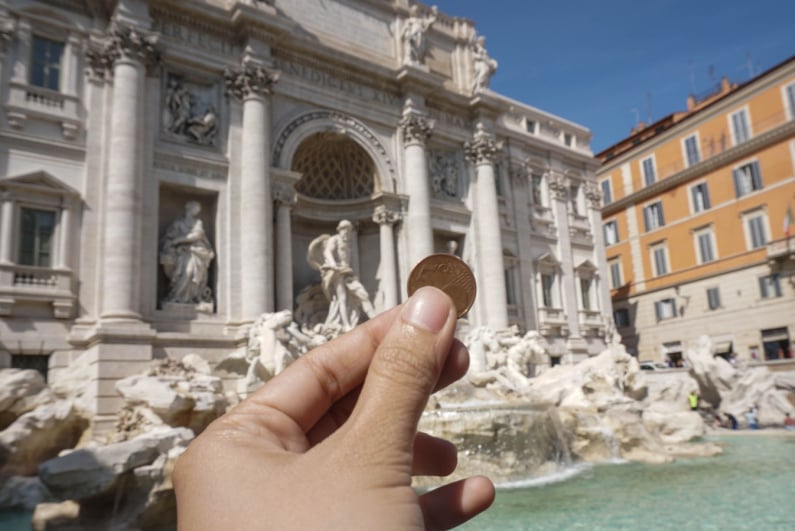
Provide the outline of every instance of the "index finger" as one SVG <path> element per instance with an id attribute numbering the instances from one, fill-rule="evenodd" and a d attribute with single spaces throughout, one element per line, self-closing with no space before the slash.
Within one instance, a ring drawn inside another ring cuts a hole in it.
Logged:
<path id="1" fill-rule="evenodd" d="M 258 390 L 236 408 L 242 413 L 250 408 L 265 408 L 278 411 L 291 418 L 306 434 L 334 403 L 362 384 L 375 351 L 398 314 L 401 305 L 385 312 L 331 341 L 314 349 L 300 358 Z"/>

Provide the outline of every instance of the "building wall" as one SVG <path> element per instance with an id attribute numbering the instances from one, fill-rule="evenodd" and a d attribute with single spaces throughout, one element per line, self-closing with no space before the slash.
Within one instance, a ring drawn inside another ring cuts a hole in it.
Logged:
<path id="1" fill-rule="evenodd" d="M 795 116 L 788 107 L 788 87 L 795 86 L 795 60 L 789 60 L 739 87 L 724 80 L 720 91 L 700 102 L 690 101 L 690 111 L 673 115 L 598 154 L 603 162 L 596 179 L 608 178 L 615 185 L 619 172 L 630 173 L 621 194 L 614 192 L 614 201 L 603 208 L 603 223 L 614 220 L 618 223 L 620 241 L 606 247 L 607 260 L 621 263 L 624 285 L 611 291 L 614 309 L 630 310 L 631 326 L 619 330 L 625 343 L 643 359 L 663 359 L 666 343 L 694 344 L 702 333 L 733 343 L 736 355 L 749 357 L 760 344 L 763 329 L 786 328 L 791 341 L 795 332 L 795 297 L 792 274 L 793 252 L 792 229 L 788 243 L 783 226 L 787 208 L 795 206 Z M 734 181 L 734 171 L 748 164 L 758 164 L 762 187 L 738 198 Z M 663 207 L 664 225 L 646 231 L 643 208 L 658 201 Z M 778 274 L 781 296 L 762 300 L 759 277 Z M 731 115 L 740 110 L 745 111 L 750 138 L 738 142 L 733 129 Z M 748 219 L 761 214 L 766 243 L 753 249 Z M 665 299 L 677 300 L 677 317 L 659 320 L 655 312 L 655 302 Z M 703 183 L 708 189 L 710 207 L 697 213 L 691 187 Z M 706 231 L 712 234 L 713 260 L 702 262 L 697 237 Z M 667 250 L 668 272 L 656 274 L 652 250 L 663 245 Z M 701 159 L 688 166 L 685 139 L 695 134 Z M 656 183 L 645 185 L 641 163 L 649 156 L 655 161 Z M 721 290 L 721 308 L 709 311 L 706 304 L 706 289 L 712 287 Z"/>

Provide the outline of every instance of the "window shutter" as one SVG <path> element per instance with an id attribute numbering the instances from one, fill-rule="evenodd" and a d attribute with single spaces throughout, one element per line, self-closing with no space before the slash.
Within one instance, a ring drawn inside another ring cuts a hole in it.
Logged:
<path id="1" fill-rule="evenodd" d="M 657 203 L 658 207 L 657 209 L 658 213 L 658 218 L 659 226 L 661 227 L 665 225 L 664 213 L 663 212 L 662 203 Z"/>
<path id="2" fill-rule="evenodd" d="M 650 206 L 646 206 L 643 211 L 644 213 L 645 231 L 649 233 L 651 225 L 650 218 Z"/>
<path id="3" fill-rule="evenodd" d="M 658 321 L 662 319 L 662 309 L 661 302 L 656 300 L 655 304 L 655 308 L 656 318 Z"/>
<path id="4" fill-rule="evenodd" d="M 741 177 L 739 169 L 735 169 L 733 172 L 733 177 L 736 195 L 737 198 L 741 198 L 742 194 Z"/>
<path id="5" fill-rule="evenodd" d="M 766 298 L 768 297 L 766 277 L 760 277 L 759 280 L 760 290 L 761 296 L 762 298 Z"/>
<path id="6" fill-rule="evenodd" d="M 677 309 L 676 300 L 674 299 L 668 299 L 672 312 L 672 316 L 675 317 L 679 314 L 677 314 Z"/>
<path id="7" fill-rule="evenodd" d="M 775 296 L 780 298 L 782 294 L 779 279 L 779 274 L 775 274 L 770 277 L 771 278 L 775 292 Z"/>
<path id="8" fill-rule="evenodd" d="M 762 189 L 762 183 L 761 174 L 759 166 L 758 161 L 754 161 L 751 165 L 752 181 L 752 186 L 754 190 L 758 190 Z"/>
<path id="9" fill-rule="evenodd" d="M 707 209 L 711 208 L 710 197 L 709 199 L 708 187 L 706 183 L 705 182 L 702 186 L 702 193 L 704 208 Z"/>

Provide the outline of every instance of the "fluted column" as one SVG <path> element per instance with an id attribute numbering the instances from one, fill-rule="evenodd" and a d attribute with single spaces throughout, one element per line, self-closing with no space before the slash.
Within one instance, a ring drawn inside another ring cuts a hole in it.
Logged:
<path id="1" fill-rule="evenodd" d="M 13 229 L 13 213 L 14 205 L 9 192 L 3 192 L 0 196 L 0 263 L 6 264 L 10 264 L 14 262 L 12 255 Z"/>
<path id="2" fill-rule="evenodd" d="M 241 268 L 242 318 L 246 321 L 252 321 L 263 313 L 274 311 L 274 262 L 272 182 L 270 172 L 270 116 L 269 101 L 273 86 L 278 79 L 278 74 L 264 67 L 246 63 L 240 71 L 226 71 L 226 81 L 229 94 L 243 102 L 243 124 L 241 154 L 240 213 L 244 244 Z"/>
<path id="3" fill-rule="evenodd" d="M 71 208 L 63 208 L 60 213 L 58 233 L 59 242 L 56 266 L 59 269 L 70 269 L 71 259 L 70 255 L 71 251 Z"/>
<path id="4" fill-rule="evenodd" d="M 406 221 L 406 227 L 408 238 L 409 261 L 412 266 L 426 256 L 433 253 L 433 236 L 431 220 L 430 191 L 428 180 L 428 171 L 426 151 L 426 144 L 435 122 L 426 118 L 415 110 L 409 100 L 405 107 L 399 125 L 403 137 L 407 191 L 409 198 Z"/>
<path id="5" fill-rule="evenodd" d="M 485 323 L 494 329 L 506 328 L 508 324 L 506 294 L 498 199 L 497 199 L 494 164 L 502 148 L 502 144 L 496 141 L 492 135 L 484 131 L 480 123 L 472 141 L 465 142 L 465 156 L 476 168 L 475 217 L 478 228 L 476 243 L 480 260 L 483 289 L 481 291 L 485 301 L 486 314 Z"/>
<path id="6" fill-rule="evenodd" d="M 393 231 L 393 224 L 399 220 L 400 216 L 398 212 L 388 210 L 385 206 L 380 206 L 376 208 L 373 217 L 373 221 L 379 225 L 380 231 L 380 246 L 381 272 L 383 284 L 384 296 L 384 309 L 389 309 L 398 304 L 398 284 L 395 247 Z"/>
<path id="7" fill-rule="evenodd" d="M 146 64 L 156 58 L 153 39 L 133 29 L 125 28 L 116 31 L 109 40 L 104 52 L 112 66 L 113 80 L 113 102 L 109 138 L 108 166 L 104 202 L 102 302 L 101 316 L 105 318 L 140 319 L 139 308 L 140 283 L 138 261 L 140 250 L 140 219 L 139 212 L 143 192 L 140 171 L 142 100 L 142 88 Z"/>
<path id="8" fill-rule="evenodd" d="M 293 297 L 293 274 L 292 243 L 291 210 L 296 201 L 295 193 L 292 188 L 282 184 L 274 189 L 274 198 L 277 206 L 276 223 L 276 233 L 277 237 L 276 246 L 276 310 L 292 309 L 294 304 Z"/>

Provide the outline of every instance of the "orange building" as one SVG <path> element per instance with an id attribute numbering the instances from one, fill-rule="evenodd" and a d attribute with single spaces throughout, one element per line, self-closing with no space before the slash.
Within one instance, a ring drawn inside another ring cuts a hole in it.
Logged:
<path id="1" fill-rule="evenodd" d="M 615 325 L 629 351 L 643 360 L 677 362 L 685 350 L 710 337 L 714 354 L 764 360 L 792 358 L 795 333 L 795 230 L 792 213 L 795 209 L 795 56 L 745 83 L 733 84 L 725 79 L 709 95 L 688 98 L 686 111 L 674 113 L 650 125 L 639 125 L 629 137 L 596 155 L 602 164 L 597 173 L 603 196 L 602 220 Z"/>

